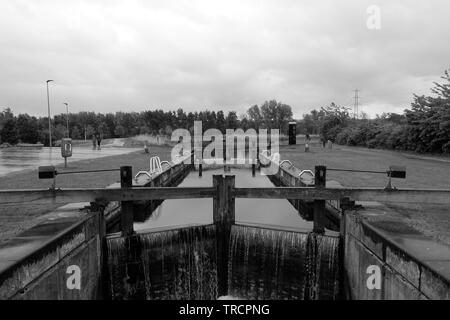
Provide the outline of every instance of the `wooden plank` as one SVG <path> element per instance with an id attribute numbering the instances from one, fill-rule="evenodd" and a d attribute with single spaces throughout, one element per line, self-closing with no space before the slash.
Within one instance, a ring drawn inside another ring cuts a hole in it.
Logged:
<path id="1" fill-rule="evenodd" d="M 325 188 L 323 189 L 309 188 L 278 187 L 280 188 L 234 188 L 234 194 L 236 198 L 253 198 L 292 199 L 296 199 L 308 201 L 319 200 L 340 200 L 341 198 L 348 197 L 356 201 L 372 201 L 388 203 L 421 203 L 444 204 L 450 204 L 450 190 L 446 189 L 439 190 L 397 189 L 392 190 L 365 188 Z"/>
<path id="2" fill-rule="evenodd" d="M 325 231 L 325 200 L 321 200 L 315 199 L 314 202 L 314 214 L 313 219 L 314 221 L 313 232 L 323 234 Z M 324 189 L 326 185 L 326 167 L 322 166 L 315 166 L 315 187 L 319 190 Z"/>
<path id="3" fill-rule="evenodd" d="M 133 226 L 134 221 L 133 212 L 133 201 L 121 201 L 121 220 L 120 225 L 122 236 L 128 236 L 134 233 Z M 128 189 L 132 188 L 132 184 L 133 179 L 132 172 L 132 166 L 124 166 L 120 168 L 121 180 L 121 189 Z"/>
<path id="4" fill-rule="evenodd" d="M 175 199 L 200 198 L 212 198 L 216 191 L 214 188 L 202 187 L 188 187 L 184 188 L 172 187 L 161 187 L 159 188 L 134 188 L 126 189 L 114 188 L 106 189 L 102 188 L 84 189 L 67 189 L 45 190 L 4 190 L 0 191 L 0 206 L 14 205 L 26 203 L 41 204 L 56 204 L 86 202 L 93 202 L 100 199 L 107 201 L 127 201 L 150 200 Z"/>
<path id="5" fill-rule="evenodd" d="M 107 201 L 126 201 L 197 198 L 212 198 L 216 192 L 216 188 L 208 187 L 165 187 L 161 188 L 132 188 L 125 190 L 119 188 L 67 189 L 45 190 L 0 190 L 0 206 L 13 205 L 28 203 L 38 204 L 61 203 L 92 202 L 98 199 L 103 199 Z M 233 188 L 233 195 L 237 198 L 296 199 L 308 201 L 319 200 L 337 200 L 348 197 L 356 201 L 373 201 L 389 203 L 417 203 L 450 204 L 450 190 L 446 189 L 440 190 L 424 190 L 410 189 L 392 190 L 361 188 L 327 188 L 326 189 L 286 187 L 272 188 Z"/>
<path id="6" fill-rule="evenodd" d="M 224 219 L 229 226 L 231 229 L 231 227 L 235 222 L 235 198 L 233 194 L 233 190 L 235 189 L 235 176 L 233 175 L 227 175 L 229 176 L 225 176 L 224 182 L 225 200 L 226 211 Z"/>
<path id="7" fill-rule="evenodd" d="M 224 212 L 223 206 L 224 208 L 223 201 L 223 176 L 221 175 L 213 175 L 213 187 L 216 191 L 216 192 L 213 197 L 213 221 L 215 224 L 220 223 L 223 219 L 223 210 Z"/>

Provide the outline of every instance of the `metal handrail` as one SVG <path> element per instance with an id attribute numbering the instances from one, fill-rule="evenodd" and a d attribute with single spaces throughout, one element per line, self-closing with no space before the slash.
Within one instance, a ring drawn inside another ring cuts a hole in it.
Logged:
<path id="1" fill-rule="evenodd" d="M 280 162 L 279 166 L 281 167 L 285 162 L 288 162 L 289 163 L 291 167 L 295 167 L 290 160 L 282 160 L 284 161 Z"/>
<path id="2" fill-rule="evenodd" d="M 148 173 L 150 172 L 144 171 L 139 171 L 135 176 L 135 180 L 137 180 L 138 176 L 142 174 L 146 174 L 149 178 L 152 178 L 152 174 Z"/>
<path id="3" fill-rule="evenodd" d="M 151 179 L 154 174 L 163 172 L 162 168 L 162 164 L 165 163 L 167 163 L 171 168 L 171 164 L 167 161 L 163 161 L 161 162 L 159 157 L 157 156 L 153 157 L 151 157 L 149 161 L 150 161 L 150 170 L 148 171 L 139 171 L 135 176 L 135 180 L 137 180 L 138 176 L 142 174 L 146 174 Z"/>
<path id="4" fill-rule="evenodd" d="M 301 171 L 301 173 L 299 174 L 299 178 L 301 178 L 302 175 L 306 173 L 310 173 L 314 178 L 314 173 L 310 170 L 305 170 Z"/>
<path id="5" fill-rule="evenodd" d="M 172 167 L 171 163 L 167 161 L 163 161 L 160 163 L 162 167 L 163 164 L 166 164 L 170 167 Z"/>

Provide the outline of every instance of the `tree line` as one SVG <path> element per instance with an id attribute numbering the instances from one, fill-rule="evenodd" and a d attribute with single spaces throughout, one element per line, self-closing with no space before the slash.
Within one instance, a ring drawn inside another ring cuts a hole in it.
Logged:
<path id="1" fill-rule="evenodd" d="M 323 140 L 345 145 L 413 151 L 421 153 L 450 153 L 450 70 L 446 70 L 442 77 L 443 83 L 434 83 L 431 96 L 415 95 L 409 109 L 405 109 L 403 114 L 390 113 L 378 114 L 374 120 L 364 117 L 360 119 L 353 118 L 348 107 L 332 103 L 328 106 L 313 110 L 297 122 L 297 132 L 301 134 L 318 134 Z M 193 130 L 193 122 L 200 119 L 203 123 L 203 129 L 216 128 L 225 133 L 225 129 L 250 129 L 276 128 L 285 134 L 293 115 L 291 107 L 275 100 L 269 100 L 260 105 L 251 106 L 244 114 L 239 115 L 234 111 L 227 112 L 206 110 L 198 112 L 186 112 L 181 108 L 175 111 L 151 110 L 140 112 L 121 112 L 104 114 L 91 112 L 70 113 L 69 118 L 69 136 L 74 139 L 90 139 L 93 134 L 101 133 L 104 138 L 119 138 L 135 136 L 141 134 L 170 135 L 174 129 L 181 128 Z M 5 109 L 0 114 L 0 143 L 7 142 L 13 144 L 18 142 L 35 143 L 39 141 L 48 145 L 48 117 L 35 117 L 25 114 L 14 115 L 10 109 Z M 67 136 L 65 113 L 52 118 L 52 136 L 55 141 Z"/>
<path id="2" fill-rule="evenodd" d="M 208 110 L 197 112 L 186 112 L 181 108 L 175 111 L 164 111 L 160 109 L 137 112 L 126 112 L 106 113 L 84 112 L 72 113 L 68 114 L 69 124 L 69 136 L 73 139 L 90 139 L 93 135 L 100 134 L 105 138 L 121 138 L 130 137 L 142 134 L 163 135 L 171 135 L 172 131 L 179 128 L 193 130 L 194 121 L 203 121 L 203 131 L 214 127 L 225 133 L 225 129 L 274 128 L 280 129 L 283 133 L 287 132 L 287 126 L 293 115 L 291 107 L 275 100 L 264 101 L 261 106 L 253 105 L 245 114 L 239 115 L 234 111 L 225 112 Z M 48 117 L 36 117 L 25 114 L 14 115 L 10 108 L 6 108 L 0 114 L 0 143 L 15 144 L 19 142 L 28 143 L 35 143 L 40 142 L 48 145 L 49 138 Z M 52 127 L 52 142 L 67 137 L 67 114 L 58 114 L 51 119 Z"/>
<path id="3" fill-rule="evenodd" d="M 298 132 L 320 134 L 322 139 L 329 140 L 339 144 L 354 146 L 362 146 L 370 148 L 379 148 L 397 150 L 412 151 L 420 153 L 441 153 L 450 154 L 450 70 L 446 70 L 442 77 L 443 83 L 435 83 L 431 90 L 432 95 L 428 96 L 422 95 L 414 95 L 411 108 L 405 109 L 403 114 L 389 113 L 378 114 L 375 119 L 353 119 L 350 113 L 350 108 L 343 106 L 339 106 L 333 103 L 327 107 L 312 111 L 301 119 L 298 124 Z"/>

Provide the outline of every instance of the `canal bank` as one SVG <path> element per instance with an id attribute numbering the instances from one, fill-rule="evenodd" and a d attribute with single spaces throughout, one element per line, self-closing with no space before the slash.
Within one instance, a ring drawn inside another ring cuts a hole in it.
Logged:
<path id="1" fill-rule="evenodd" d="M 10 206 L 4 205 L 0 205 L 0 243 L 46 220 L 46 216 L 62 205 L 60 204 L 52 204 L 38 205 L 30 203 L 18 203 Z M 136 172 L 140 170 L 148 170 L 149 164 L 149 156 L 159 155 L 162 160 L 170 160 L 170 148 L 165 146 L 150 146 L 150 154 L 145 154 L 143 150 L 137 152 L 132 149 L 123 149 L 124 154 L 76 161 L 69 161 L 68 168 L 65 170 L 63 163 L 56 164 L 56 169 L 62 172 L 76 170 L 92 170 L 110 168 L 118 168 L 123 165 L 129 164 L 135 168 Z M 89 188 L 96 187 L 101 188 L 119 181 L 120 179 L 117 172 L 101 172 L 94 174 L 62 175 L 57 177 L 56 186 L 60 188 L 67 188 L 78 187 Z M 49 188 L 53 185 L 51 180 L 39 180 L 37 166 L 33 169 L 29 169 L 18 172 L 12 172 L 0 178 L 0 190 L 21 189 L 34 189 Z M 94 152 L 104 152 L 102 150 Z"/>

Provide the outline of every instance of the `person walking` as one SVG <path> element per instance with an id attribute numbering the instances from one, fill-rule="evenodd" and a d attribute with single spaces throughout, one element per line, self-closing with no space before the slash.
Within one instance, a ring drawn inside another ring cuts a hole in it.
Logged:
<path id="1" fill-rule="evenodd" d="M 322 148 L 325 148 L 326 146 L 326 140 L 323 134 L 321 134 L 320 137 L 322 144 Z"/>
<path id="2" fill-rule="evenodd" d="M 101 150 L 101 143 L 102 137 L 100 133 L 99 134 L 98 132 L 97 137 L 98 150 Z"/>
<path id="3" fill-rule="evenodd" d="M 307 134 L 305 136 L 305 152 L 309 152 L 309 144 L 311 140 L 310 136 L 311 135 Z"/>
<path id="4" fill-rule="evenodd" d="M 96 150 L 97 146 L 97 141 L 95 133 L 94 135 L 93 133 L 92 138 L 93 150 Z"/>

